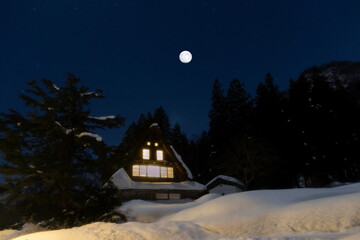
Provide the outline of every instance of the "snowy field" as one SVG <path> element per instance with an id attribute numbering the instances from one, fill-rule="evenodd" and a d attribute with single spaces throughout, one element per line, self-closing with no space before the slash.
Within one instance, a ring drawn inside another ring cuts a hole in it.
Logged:
<path id="1" fill-rule="evenodd" d="M 71 239 L 82 240 L 167 240 L 202 239 L 213 240 L 217 239 L 228 240 L 238 239 L 243 240 L 288 240 L 293 239 L 298 240 L 302 239 L 337 240 L 360 240 L 360 183 L 333 188 L 310 189 L 269 190 L 253 191 L 239 193 L 222 196 L 210 194 L 192 202 L 168 204 L 134 200 L 123 205 L 117 210 L 126 214 L 130 222 L 122 224 L 104 223 L 98 222 L 76 228 L 52 231 L 46 231 L 23 235 L 21 231 L 7 230 L 0 232 L 0 240 L 10 239 L 23 240 L 67 240 Z"/>

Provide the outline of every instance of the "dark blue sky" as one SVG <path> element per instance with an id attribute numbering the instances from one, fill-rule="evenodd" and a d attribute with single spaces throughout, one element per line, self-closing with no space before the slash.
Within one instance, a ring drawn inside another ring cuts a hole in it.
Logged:
<path id="1" fill-rule="evenodd" d="M 222 82 L 225 89 L 234 77 L 245 83 L 247 90 L 253 94 L 258 83 L 263 80 L 266 72 L 272 73 L 281 89 L 286 89 L 290 78 L 296 78 L 306 68 L 336 60 L 360 61 L 360 1 L 354 0 L 304 0 L 300 1 L 278 0 L 233 0 L 202 1 L 198 0 L 72 0 L 5 0 L 1 3 L 0 14 L 1 33 L 0 44 L 1 112 L 11 108 L 22 111 L 23 105 L 18 96 L 27 86 L 26 81 L 48 78 L 60 86 L 66 77 L 66 72 L 70 72 L 81 78 L 86 86 L 103 89 L 106 98 L 93 104 L 94 115 L 106 115 L 119 114 L 127 118 L 126 126 L 122 129 L 103 133 L 106 142 L 116 144 L 121 140 L 123 131 L 140 115 L 163 105 L 172 123 L 178 122 L 189 137 L 200 134 L 207 127 L 212 84 L 216 77 Z M 182 50 L 190 50 L 194 60 L 188 64 L 181 63 L 177 57 Z"/>

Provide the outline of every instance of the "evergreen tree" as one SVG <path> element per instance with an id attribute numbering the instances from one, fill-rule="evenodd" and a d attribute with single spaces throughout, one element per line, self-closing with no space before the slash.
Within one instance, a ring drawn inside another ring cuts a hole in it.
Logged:
<path id="1" fill-rule="evenodd" d="M 106 147 L 100 136 L 95 134 L 96 129 L 115 128 L 123 124 L 124 119 L 118 116 L 100 117 L 93 117 L 88 106 L 91 100 L 104 98 L 100 89 L 90 93 L 87 87 L 79 86 L 80 80 L 73 75 L 69 74 L 64 87 L 58 88 L 51 80 L 41 80 L 42 86 L 35 81 L 29 82 L 30 89 L 20 96 L 26 105 L 34 109 L 25 116 L 11 109 L 8 113 L 1 113 L 0 126 L 0 151 L 4 160 L 0 167 L 0 171 L 5 177 L 6 198 L 1 200 L 17 208 L 24 208 L 24 217 L 36 220 L 44 220 L 53 218 L 65 224 L 65 220 L 69 220 L 68 224 L 73 224 L 76 220 L 76 215 L 84 206 L 86 201 L 100 187 L 102 170 L 100 166 L 105 165 L 107 160 Z"/>
<path id="2" fill-rule="evenodd" d="M 189 158 L 189 166 L 191 169 L 195 180 L 204 183 L 204 184 L 211 180 L 211 178 L 213 175 L 211 171 L 210 163 L 209 159 L 210 157 L 211 145 L 209 137 L 207 132 L 205 130 L 200 137 L 199 139 L 192 140 L 189 145 L 189 153 L 190 151 Z"/>
<path id="3" fill-rule="evenodd" d="M 333 181 L 347 181 L 355 176 L 354 172 L 358 172 L 358 166 L 354 160 L 359 144 L 354 138 L 360 130 L 357 123 L 359 119 L 359 106 L 356 101 L 345 89 L 339 82 L 332 84 L 320 72 L 318 68 L 314 67 L 308 71 L 304 72 L 297 81 L 292 82 L 289 93 L 289 107 L 288 111 L 289 115 L 291 136 L 289 138 L 289 153 L 298 152 L 294 158 L 298 171 L 298 175 L 303 177 L 305 181 L 305 186 L 322 186 Z"/>
<path id="4" fill-rule="evenodd" d="M 273 134 L 269 133 L 264 133 L 272 128 L 279 121 L 281 110 L 283 110 L 282 97 L 278 89 L 278 86 L 274 83 L 274 79 L 270 73 L 267 73 L 265 79 L 264 83 L 260 82 L 257 88 L 255 101 L 256 107 L 255 112 L 255 116 L 258 127 L 262 127 L 261 131 L 264 134 Z"/>
<path id="5" fill-rule="evenodd" d="M 161 105 L 160 107 L 155 110 L 153 115 L 152 122 L 153 123 L 157 123 L 163 134 L 165 138 L 169 143 L 170 139 L 171 129 L 169 118 L 165 110 Z"/>
<path id="6" fill-rule="evenodd" d="M 252 111 L 252 102 L 249 95 L 242 84 L 241 84 L 239 80 L 233 79 L 230 84 L 227 93 L 226 102 L 225 100 L 226 108 L 227 132 L 228 136 L 240 134 L 244 134 L 244 133 L 248 128 L 251 121 Z"/>
<path id="7" fill-rule="evenodd" d="M 235 78 L 229 85 L 226 98 L 224 95 L 220 84 L 218 80 L 214 82 L 212 94 L 212 107 L 209 114 L 210 120 L 209 137 L 211 145 L 210 164 L 214 174 L 220 174 L 223 170 L 220 166 L 224 164 L 226 165 L 227 159 L 225 154 L 228 150 L 233 141 L 248 134 L 250 124 L 253 111 L 252 102 L 249 95 L 246 91 L 241 83 Z M 227 166 L 231 169 L 231 163 Z"/>
<path id="8" fill-rule="evenodd" d="M 175 123 L 174 127 L 170 129 L 169 136 L 170 139 L 169 144 L 173 146 L 176 150 L 176 151 L 181 152 L 185 159 L 185 156 L 188 149 L 189 143 L 185 133 L 182 131 L 181 126 L 177 123 Z"/>
<path id="9" fill-rule="evenodd" d="M 228 175 L 236 178 L 240 180 L 244 183 L 244 190 L 264 188 L 274 188 L 274 182 L 273 178 L 276 177 L 276 172 L 279 172 L 278 167 L 279 169 L 279 157 L 275 154 L 273 149 L 259 139 L 249 136 L 242 135 L 232 141 L 224 156 L 224 161 L 219 164 L 222 174 Z"/>
<path id="10" fill-rule="evenodd" d="M 199 179 L 201 179 L 204 183 L 209 181 L 211 176 L 212 176 L 209 159 L 211 147 L 211 142 L 209 136 L 207 132 L 203 132 L 199 140 L 198 139 L 197 150 L 197 155 L 195 155 L 198 163 L 198 167 L 197 168 L 199 172 Z"/>
<path id="11" fill-rule="evenodd" d="M 310 159 L 308 153 L 310 149 L 308 133 L 306 127 L 309 123 L 309 116 L 310 108 L 309 99 L 311 99 L 310 90 L 311 85 L 303 75 L 296 81 L 292 80 L 290 82 L 288 105 L 286 109 L 286 129 L 288 129 L 287 140 L 287 144 L 283 147 L 286 151 L 285 154 L 288 159 L 292 159 L 292 165 L 295 170 L 296 168 L 295 178 L 297 179 L 296 184 L 300 186 L 307 186 L 310 182 L 311 169 L 309 163 Z"/>
<path id="12" fill-rule="evenodd" d="M 222 155 L 226 146 L 227 136 L 227 120 L 226 103 L 226 99 L 222 88 L 220 82 L 216 79 L 213 85 L 211 102 L 211 108 L 209 114 L 210 121 L 209 125 L 209 129 L 210 153 L 209 159 L 211 167 L 216 167 L 218 161 L 220 161 L 219 157 Z"/>
<path id="13" fill-rule="evenodd" d="M 189 142 L 186 135 L 182 130 L 180 124 L 176 123 L 175 123 L 174 127 L 171 128 L 169 134 L 169 144 L 173 146 L 177 153 L 181 155 L 182 159 L 186 164 L 193 172 L 194 169 L 194 163 L 192 162 L 190 146 Z"/>
<path id="14" fill-rule="evenodd" d="M 254 133 L 254 137 L 259 141 L 264 143 L 266 147 L 274 156 L 267 155 L 266 157 L 274 160 L 275 158 L 278 162 L 272 161 L 272 169 L 277 171 L 272 172 L 272 177 L 267 180 L 266 185 L 276 188 L 292 187 L 295 181 L 293 177 L 292 163 L 289 160 L 288 156 L 284 152 L 284 147 L 287 143 L 287 129 L 284 112 L 285 112 L 285 100 L 280 92 L 279 93 L 278 87 L 274 82 L 274 80 L 271 74 L 267 72 L 264 82 L 260 82 L 257 88 L 255 103 L 256 104 L 255 109 L 254 119 L 252 132 Z"/>
<path id="15" fill-rule="evenodd" d="M 334 148 L 331 149 L 334 150 L 332 157 L 333 156 L 339 159 L 341 167 L 335 167 L 336 171 L 336 180 L 345 182 L 348 181 L 359 181 L 360 177 L 360 164 L 359 155 L 360 143 L 359 139 L 360 133 L 360 127 L 358 123 L 360 122 L 360 103 L 358 100 L 359 96 L 353 94 L 351 89 L 349 93 L 342 84 L 336 83 L 336 88 L 334 89 L 333 108 L 329 110 L 333 115 L 335 124 L 331 128 L 334 132 L 334 136 L 338 136 L 333 144 Z M 334 126 L 337 126 L 335 129 Z"/>

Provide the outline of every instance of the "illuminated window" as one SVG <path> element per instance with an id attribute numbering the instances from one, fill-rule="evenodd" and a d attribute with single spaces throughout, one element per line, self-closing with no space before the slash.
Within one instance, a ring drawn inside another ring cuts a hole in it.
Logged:
<path id="1" fill-rule="evenodd" d="M 151 142 L 147 142 L 147 145 L 150 146 L 151 144 Z"/>
<path id="2" fill-rule="evenodd" d="M 140 166 L 140 171 L 138 172 L 140 172 L 139 176 L 146 177 L 147 175 L 147 166 L 141 165 Z"/>
<path id="3" fill-rule="evenodd" d="M 150 158 L 150 150 L 148 149 L 143 149 L 143 159 L 149 160 Z"/>
<path id="4" fill-rule="evenodd" d="M 166 193 L 156 193 L 156 199 L 168 199 L 168 194 Z"/>
<path id="5" fill-rule="evenodd" d="M 167 178 L 167 167 L 161 167 L 160 170 L 160 177 L 163 178 Z"/>
<path id="6" fill-rule="evenodd" d="M 133 176 L 139 176 L 139 169 L 140 169 L 139 165 L 133 165 L 132 172 Z"/>
<path id="7" fill-rule="evenodd" d="M 163 160 L 163 151 L 161 150 L 157 150 L 156 152 L 157 160 Z"/>
<path id="8" fill-rule="evenodd" d="M 174 178 L 174 174 L 173 169 L 172 167 L 149 166 L 145 165 L 133 165 L 132 168 L 132 176 L 137 177 L 147 177 L 166 178 Z"/>
<path id="9" fill-rule="evenodd" d="M 150 177 L 160 177 L 160 167 L 158 166 L 148 166 L 147 169 L 148 167 L 147 171 L 148 169 L 147 174 L 148 172 L 147 176 Z"/>
<path id="10" fill-rule="evenodd" d="M 157 141 L 155 144 L 156 148 L 158 145 Z"/>
<path id="11" fill-rule="evenodd" d="M 180 193 L 169 193 L 169 199 L 180 199 L 181 197 Z"/>
<path id="12" fill-rule="evenodd" d="M 167 178 L 174 178 L 174 174 L 173 169 L 172 167 L 168 167 L 167 170 Z"/>

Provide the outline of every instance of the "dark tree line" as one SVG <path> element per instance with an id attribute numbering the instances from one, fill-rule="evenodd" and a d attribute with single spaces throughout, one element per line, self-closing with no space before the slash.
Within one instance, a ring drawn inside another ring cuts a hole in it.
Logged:
<path id="1" fill-rule="evenodd" d="M 322 75 L 318 68 L 314 67 L 301 75 L 297 81 L 292 80 L 288 91 L 280 92 L 271 75 L 267 74 L 264 81 L 258 85 L 255 98 L 251 99 L 240 82 L 236 80 L 231 81 L 226 97 L 218 81 L 214 81 L 212 96 L 212 106 L 209 114 L 210 120 L 210 126 L 208 134 L 209 148 L 207 157 L 213 171 L 213 176 L 217 174 L 227 174 L 238 178 L 244 182 L 246 189 L 322 186 L 335 181 L 358 181 L 360 177 L 359 140 L 360 128 L 359 124 L 360 116 L 360 107 L 357 93 L 349 90 L 340 80 L 331 81 Z"/>
<path id="2" fill-rule="evenodd" d="M 258 85 L 255 97 L 252 98 L 240 81 L 236 79 L 232 80 L 226 92 L 218 79 L 214 81 L 209 116 L 210 122 L 208 131 L 202 133 L 198 139 L 188 140 L 178 124 L 174 128 L 170 127 L 169 120 L 163 107 L 158 109 L 153 114 L 141 115 L 137 123 L 133 123 L 126 133 L 122 143 L 119 147 L 117 159 L 122 159 L 121 154 L 125 154 L 134 143 L 143 130 L 154 122 L 158 122 L 168 142 L 176 148 L 192 171 L 196 179 L 204 184 L 217 175 L 223 174 L 239 178 L 245 185 L 245 189 L 308 187 L 320 187 L 335 181 L 356 181 L 360 179 L 359 140 L 360 128 L 359 124 L 360 116 L 360 109 L 358 92 L 359 84 L 351 83 L 351 90 L 342 82 L 338 80 L 330 80 L 323 76 L 318 68 L 315 67 L 304 72 L 297 81 L 291 80 L 289 89 L 281 92 L 270 73 L 266 74 L 264 81 Z"/>

